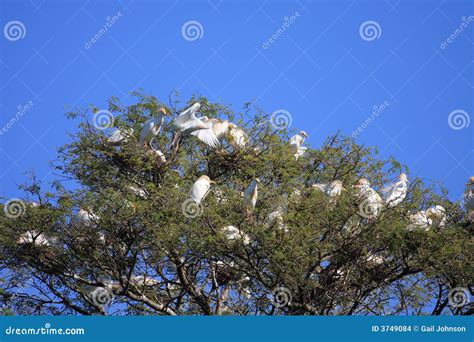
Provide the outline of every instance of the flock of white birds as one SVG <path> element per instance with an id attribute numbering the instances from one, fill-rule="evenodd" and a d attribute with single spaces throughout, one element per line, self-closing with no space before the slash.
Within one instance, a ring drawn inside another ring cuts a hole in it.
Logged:
<path id="1" fill-rule="evenodd" d="M 225 138 L 232 147 L 237 149 L 245 146 L 248 140 L 246 133 L 236 125 L 226 120 L 195 116 L 202 105 L 196 103 L 176 117 L 172 122 L 172 128 L 176 134 L 173 143 L 178 135 L 190 135 L 195 137 L 211 148 L 217 148 Z M 361 178 L 353 187 L 359 201 L 369 208 L 371 221 L 376 219 L 383 210 L 394 207 L 403 202 L 407 195 L 409 182 L 406 173 L 401 173 L 398 181 L 388 186 L 383 189 L 384 198 L 373 188 L 367 179 Z M 417 229 L 427 230 L 444 228 L 446 221 L 446 211 L 444 207 L 437 205 L 410 215 L 409 224 L 406 229 L 411 231 Z M 160 132 L 166 116 L 170 115 L 165 108 L 160 108 L 157 116 L 145 122 L 142 127 L 139 137 L 139 144 L 154 151 L 159 158 L 165 163 L 166 157 L 162 152 L 153 148 L 151 143 Z M 201 205 L 215 182 L 206 175 L 202 175 L 192 185 L 189 195 L 196 205 Z M 251 215 L 258 201 L 258 188 L 261 183 L 259 178 L 254 178 L 242 194 L 247 216 Z M 325 184 L 313 184 L 312 188 L 325 194 L 331 203 L 335 204 L 342 191 L 347 191 L 339 179 Z M 38 246 L 48 246 L 57 243 L 57 238 L 47 236 L 39 231 L 28 231 L 19 238 L 18 244 L 32 243 Z M 290 151 L 296 160 L 304 156 L 308 148 L 302 145 L 308 136 L 307 132 L 302 131 L 289 139 Z M 75 225 L 94 226 L 98 225 L 100 218 L 90 210 L 80 209 L 72 220 Z M 244 245 L 250 244 L 251 240 L 249 236 L 234 226 L 226 226 L 220 230 L 229 241 L 242 241 Z M 286 208 L 281 206 L 268 215 L 267 224 L 288 232 L 288 227 L 284 224 L 283 218 Z M 129 139 L 135 133 L 131 127 L 127 129 L 118 129 L 106 140 L 110 145 L 118 146 Z M 466 185 L 465 202 L 470 219 L 474 221 L 474 177 L 471 177 Z M 148 194 L 142 189 L 130 185 L 129 189 L 141 198 L 147 198 Z M 298 191 L 295 190 L 294 196 L 299 197 Z M 30 206 L 37 206 L 34 202 Z M 219 193 L 216 189 L 216 198 Z"/>

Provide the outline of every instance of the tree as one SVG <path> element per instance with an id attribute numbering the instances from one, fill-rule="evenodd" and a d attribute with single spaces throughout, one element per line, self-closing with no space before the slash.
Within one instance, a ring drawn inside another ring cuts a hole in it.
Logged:
<path id="1" fill-rule="evenodd" d="M 380 191 L 387 182 L 406 168 L 393 159 L 381 160 L 374 149 L 361 146 L 339 134 L 332 136 L 318 149 L 308 149 L 306 154 L 296 160 L 288 143 L 289 129 L 275 129 L 274 119 L 248 102 L 240 114 L 225 106 L 197 96 L 183 106 L 175 99 L 167 105 L 154 97 L 136 93 L 137 103 L 125 107 L 115 98 L 109 99 L 109 110 L 114 116 L 113 125 L 130 134 L 118 147 L 107 141 L 108 136 L 98 122 L 91 123 L 91 113 L 98 113 L 98 108 L 71 111 L 67 116 L 80 121 L 78 132 L 71 135 L 71 142 L 61 148 L 52 166 L 59 174 L 51 192 L 45 192 L 33 175 L 22 188 L 26 197 L 5 203 L 0 219 L 1 263 L 3 280 L 1 296 L 5 314 L 99 314 L 182 315 L 194 314 L 285 315 L 462 314 L 471 310 L 468 304 L 452 305 L 452 288 L 470 289 L 473 283 L 472 240 L 473 224 L 468 220 L 461 203 L 450 201 L 446 190 L 439 186 L 424 184 L 421 179 L 412 179 L 406 198 L 392 209 L 385 205 L 377 218 L 361 211 L 361 200 L 352 186 L 362 177 L 369 179 L 374 189 Z M 198 100 L 202 115 L 227 118 L 246 131 L 247 143 L 241 149 L 224 142 L 220 148 L 208 148 L 193 136 L 180 136 L 177 144 L 171 144 L 173 133 L 168 119 L 152 144 L 163 152 L 166 159 L 137 143 L 141 125 L 163 107 L 175 114 Z M 409 230 L 410 215 L 433 205 L 443 205 L 448 218 L 445 227 Z M 217 182 L 200 205 L 189 201 L 189 189 L 202 174 Z M 260 179 L 257 204 L 252 211 L 244 205 L 243 192 L 256 177 Z M 328 183 L 339 179 L 347 189 L 335 198 L 313 188 L 313 183 Z"/>

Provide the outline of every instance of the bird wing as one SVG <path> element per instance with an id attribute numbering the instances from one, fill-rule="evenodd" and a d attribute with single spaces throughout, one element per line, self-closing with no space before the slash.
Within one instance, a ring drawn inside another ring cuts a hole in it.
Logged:
<path id="1" fill-rule="evenodd" d="M 154 122 L 153 118 L 148 120 L 143 124 L 140 134 L 140 138 L 139 140 L 140 144 L 143 144 L 145 140 L 152 131 L 152 129 L 155 123 Z"/>
<path id="2" fill-rule="evenodd" d="M 325 193 L 328 185 L 327 184 L 319 183 L 317 184 L 313 184 L 312 187 L 321 191 Z"/>
<path id="3" fill-rule="evenodd" d="M 220 142 L 216 136 L 212 128 L 212 127 L 205 129 L 200 129 L 190 133 L 195 136 L 207 145 L 213 148 L 217 148 L 220 144 Z"/>
<path id="4" fill-rule="evenodd" d="M 195 202 L 199 204 L 204 198 L 209 190 L 210 186 L 207 182 L 198 180 L 193 184 L 190 195 Z"/>
<path id="5" fill-rule="evenodd" d="M 229 133 L 229 139 L 232 145 L 236 146 L 241 148 L 245 146 L 246 142 L 246 135 L 244 131 L 242 129 L 238 128 L 232 128 Z"/>
<path id="6" fill-rule="evenodd" d="M 106 140 L 110 143 L 114 143 L 113 144 L 119 143 L 123 140 L 125 139 L 125 135 L 123 134 L 122 130 L 118 129 L 114 131 L 114 133 Z"/>
<path id="7" fill-rule="evenodd" d="M 290 139 L 289 143 L 292 145 L 297 144 L 295 145 L 300 145 L 301 143 L 302 137 L 299 135 L 297 134 L 295 135 L 291 138 Z"/>
<path id="8" fill-rule="evenodd" d="M 406 195 L 406 193 L 407 187 L 405 182 L 397 182 L 392 185 L 386 198 L 386 203 L 391 204 L 392 204 L 392 206 L 396 205 L 403 200 Z"/>
<path id="9" fill-rule="evenodd" d="M 194 106 L 191 106 L 191 107 L 184 111 L 176 117 L 173 121 L 174 125 L 179 127 L 183 125 L 189 121 L 195 120 L 197 119 L 195 115 L 195 114 L 197 111 Z"/>
<path id="10" fill-rule="evenodd" d="M 214 124 L 212 128 L 213 131 L 217 138 L 220 139 L 224 137 L 229 134 L 229 127 L 222 122 L 217 122 L 219 123 Z"/>

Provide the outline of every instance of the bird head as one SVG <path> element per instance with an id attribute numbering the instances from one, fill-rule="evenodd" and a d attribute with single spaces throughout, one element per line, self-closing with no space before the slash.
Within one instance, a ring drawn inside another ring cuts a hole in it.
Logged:
<path id="1" fill-rule="evenodd" d="M 201 179 L 205 180 L 209 182 L 209 184 L 217 184 L 217 183 L 210 179 L 209 176 L 204 175 L 198 178 Z"/>
<path id="2" fill-rule="evenodd" d="M 370 182 L 365 178 L 360 178 L 353 187 L 360 189 L 365 187 L 369 187 L 370 186 Z"/>
<path id="3" fill-rule="evenodd" d="M 474 185 L 474 176 L 471 176 L 466 184 L 468 186 Z"/>
<path id="4" fill-rule="evenodd" d="M 431 207 L 426 210 L 426 216 L 431 219 L 440 219 L 444 217 L 445 215 L 445 208 L 440 205 L 435 205 L 437 206 Z"/>
<path id="5" fill-rule="evenodd" d="M 300 131 L 300 135 L 306 138 L 308 137 L 308 134 L 304 131 Z"/>
<path id="6" fill-rule="evenodd" d="M 401 181 L 408 182 L 408 178 L 406 174 L 405 173 L 401 173 L 399 176 L 399 180 Z"/>
<path id="7" fill-rule="evenodd" d="M 201 105 L 201 104 L 197 102 L 195 103 L 191 106 L 191 110 L 194 112 L 196 112 L 200 109 Z"/>
<path id="8" fill-rule="evenodd" d="M 165 109 L 167 108 L 161 107 L 158 109 L 158 113 L 159 112 L 166 116 L 170 116 L 170 113 Z"/>
<path id="9" fill-rule="evenodd" d="M 199 180 L 205 180 L 209 182 L 211 184 L 216 184 L 216 182 L 211 180 L 207 175 L 201 175 L 203 176 L 199 177 Z"/>
<path id="10" fill-rule="evenodd" d="M 344 188 L 343 185 L 342 181 L 338 180 L 334 180 L 331 184 L 333 188 L 339 188 L 343 191 L 347 191 L 348 190 Z"/>

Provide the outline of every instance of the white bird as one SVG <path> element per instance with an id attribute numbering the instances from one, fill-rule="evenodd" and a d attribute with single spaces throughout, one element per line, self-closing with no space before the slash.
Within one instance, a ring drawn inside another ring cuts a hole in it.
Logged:
<path id="1" fill-rule="evenodd" d="M 158 285 L 160 282 L 157 280 L 150 277 L 146 275 L 135 275 L 137 276 L 132 276 L 129 281 L 137 286 L 145 286 L 150 287 Z"/>
<path id="2" fill-rule="evenodd" d="M 426 215 L 429 220 L 431 220 L 431 226 L 435 229 L 441 229 L 445 227 L 446 225 L 446 211 L 444 207 L 440 205 L 435 205 L 437 206 L 432 207 L 427 210 L 426 211 Z"/>
<path id="3" fill-rule="evenodd" d="M 312 187 L 319 190 L 331 198 L 340 196 L 341 192 L 346 190 L 343 186 L 342 182 L 339 180 L 335 180 L 330 183 L 323 183 L 313 184 Z"/>
<path id="4" fill-rule="evenodd" d="M 200 204 L 205 197 L 208 193 L 211 186 L 211 184 L 215 184 L 215 182 L 211 180 L 210 179 L 207 175 L 202 175 L 195 181 L 192 187 L 190 192 L 190 196 L 196 204 Z"/>
<path id="5" fill-rule="evenodd" d="M 152 149 L 150 153 L 158 158 L 158 160 L 162 163 L 166 163 L 167 160 L 166 157 L 162 151 L 157 149 Z"/>
<path id="6" fill-rule="evenodd" d="M 291 150 L 292 153 L 296 160 L 297 160 L 304 155 L 307 149 L 307 147 L 302 146 L 305 140 L 308 136 L 306 132 L 304 131 L 300 131 L 300 133 L 295 135 L 291 138 L 289 142 Z"/>
<path id="7" fill-rule="evenodd" d="M 208 128 L 195 130 L 189 134 L 196 136 L 199 140 L 203 142 L 207 145 L 211 147 L 216 148 L 220 145 L 220 137 L 222 137 L 222 133 L 221 129 L 226 129 L 220 124 L 218 119 L 209 119 L 203 116 L 200 120 L 209 126 Z"/>
<path id="8" fill-rule="evenodd" d="M 221 229 L 227 240 L 233 242 L 238 240 L 242 240 L 244 245 L 249 245 L 250 243 L 250 237 L 246 234 L 238 229 L 237 227 L 233 226 L 226 226 Z"/>
<path id="9" fill-rule="evenodd" d="M 474 176 L 471 176 L 466 184 L 466 188 L 464 194 L 464 199 L 465 205 L 468 215 L 469 220 L 474 221 Z"/>
<path id="10" fill-rule="evenodd" d="M 426 231 L 428 231 L 432 223 L 432 221 L 427 215 L 426 211 L 422 210 L 415 213 L 409 216 L 409 224 L 405 229 L 409 231 L 412 231 L 416 229 L 422 229 Z"/>
<path id="11" fill-rule="evenodd" d="M 164 121 L 164 117 L 169 115 L 165 108 L 161 107 L 158 111 L 158 115 L 150 119 L 143 124 L 142 129 L 140 133 L 139 143 L 142 147 L 145 143 L 145 146 L 151 147 L 151 143 L 154 138 L 158 135 L 160 131 Z"/>
<path id="12" fill-rule="evenodd" d="M 111 145 L 116 146 L 120 145 L 125 142 L 127 142 L 129 138 L 133 135 L 134 131 L 133 128 L 117 128 L 111 136 L 107 138 L 107 143 Z"/>
<path id="13" fill-rule="evenodd" d="M 259 178 L 255 178 L 250 184 L 245 191 L 244 196 L 244 201 L 248 211 L 251 212 L 255 207 L 258 197 L 258 185 L 260 182 Z"/>
<path id="14" fill-rule="evenodd" d="M 199 132 L 195 134 L 202 141 L 207 145 L 214 148 L 219 146 L 219 141 L 212 129 L 213 121 L 204 116 L 199 118 L 195 117 L 198 110 L 199 110 L 201 105 L 198 102 L 191 106 L 191 107 L 184 111 L 173 120 L 172 126 L 174 131 L 184 134 L 191 134 L 197 131 L 201 130 L 204 132 Z"/>
<path id="15" fill-rule="evenodd" d="M 57 243 L 58 239 L 54 237 L 49 237 L 42 233 L 35 230 L 31 230 L 33 231 L 28 231 L 24 233 L 18 238 L 17 243 L 20 244 L 28 244 L 32 243 L 36 246 L 50 246 L 53 244 Z"/>
<path id="16" fill-rule="evenodd" d="M 383 200 L 380 196 L 375 190 L 370 187 L 370 182 L 364 178 L 360 178 L 354 187 L 358 195 L 358 197 L 361 201 L 360 206 L 360 211 L 361 215 L 367 218 L 372 219 L 376 218 L 382 210 L 384 204 Z"/>
<path id="17" fill-rule="evenodd" d="M 267 218 L 267 227 L 271 228 L 275 227 L 279 230 L 283 231 L 284 233 L 288 233 L 289 231 L 288 227 L 284 222 L 283 220 L 284 208 L 280 207 L 274 211 L 269 214 Z"/>
<path id="18" fill-rule="evenodd" d="M 230 123 L 226 120 L 223 121 L 219 119 L 215 118 L 207 119 L 209 118 L 204 117 L 204 119 L 201 118 L 203 122 L 207 124 L 210 128 L 200 129 L 190 133 L 195 136 L 202 141 L 206 143 L 206 140 L 208 136 L 213 134 L 219 141 L 227 137 L 230 131 L 229 127 Z"/>
<path id="19" fill-rule="evenodd" d="M 78 212 L 73 218 L 73 222 L 78 225 L 83 225 L 88 227 L 95 226 L 99 220 L 99 217 L 91 211 L 87 211 L 81 208 Z"/>
<path id="20" fill-rule="evenodd" d="M 247 136 L 245 132 L 240 128 L 231 122 L 229 125 L 229 131 L 227 137 L 230 145 L 235 149 L 240 149 L 244 147 L 247 143 Z"/>
<path id="21" fill-rule="evenodd" d="M 406 173 L 401 173 L 399 176 L 399 181 L 385 188 L 384 191 L 387 194 L 386 201 L 387 206 L 390 208 L 394 207 L 402 202 L 405 198 L 407 194 L 408 186 L 408 179 Z"/>

